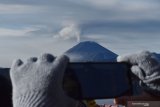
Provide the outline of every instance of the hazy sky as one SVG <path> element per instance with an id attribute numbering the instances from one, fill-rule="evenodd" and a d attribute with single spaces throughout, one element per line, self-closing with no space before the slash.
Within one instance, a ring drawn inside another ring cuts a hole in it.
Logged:
<path id="1" fill-rule="evenodd" d="M 119 54 L 129 53 L 141 50 L 148 50 L 160 53 L 160 1 L 158 0 L 78 0 L 15 0 L 0 0 L 0 47 L 1 51 L 0 58 L 0 67 L 9 67 L 13 59 L 20 58 L 25 59 L 30 56 L 37 56 L 44 52 L 48 52 L 57 55 L 61 54 L 68 49 L 76 44 L 80 41 L 90 40 L 95 41 L 101 44 L 107 48 Z"/>

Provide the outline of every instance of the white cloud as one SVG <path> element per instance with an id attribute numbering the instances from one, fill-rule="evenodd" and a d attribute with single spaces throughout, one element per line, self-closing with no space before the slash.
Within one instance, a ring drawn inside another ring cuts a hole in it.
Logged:
<path id="1" fill-rule="evenodd" d="M 78 27 L 75 23 L 70 23 L 70 24 L 63 27 L 58 33 L 59 34 L 57 34 L 52 37 L 57 38 L 61 38 L 67 40 L 65 39 L 75 38 L 77 39 L 77 42 L 81 41 L 80 40 L 80 31 Z"/>
<path id="2" fill-rule="evenodd" d="M 14 29 L 4 28 L 0 28 L 0 37 L 11 36 L 13 37 L 24 36 L 29 32 L 36 30 L 36 28 L 30 28 L 18 29 Z"/>

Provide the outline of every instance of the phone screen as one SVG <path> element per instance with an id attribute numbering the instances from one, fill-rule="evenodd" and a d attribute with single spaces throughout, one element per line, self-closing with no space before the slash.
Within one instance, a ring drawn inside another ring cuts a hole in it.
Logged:
<path id="1" fill-rule="evenodd" d="M 63 84 L 63 87 L 66 93 L 70 96 L 76 99 L 95 99 L 110 98 L 114 98 L 120 96 L 131 89 L 131 81 L 129 72 L 129 68 L 127 64 L 123 63 L 111 63 L 106 62 L 102 63 L 71 63 L 69 64 L 65 73 Z"/>

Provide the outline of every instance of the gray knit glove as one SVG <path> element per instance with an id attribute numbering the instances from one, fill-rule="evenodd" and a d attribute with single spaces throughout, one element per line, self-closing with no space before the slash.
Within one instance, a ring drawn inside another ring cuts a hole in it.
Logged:
<path id="1" fill-rule="evenodd" d="M 140 85 L 143 89 L 144 90 L 154 95 L 159 96 L 160 96 L 160 63 L 158 61 L 157 57 L 153 54 L 147 51 L 144 51 L 139 53 L 127 55 L 121 56 L 120 55 L 117 59 L 118 62 L 126 62 L 132 65 L 131 69 L 132 73 L 138 77 L 140 81 Z"/>
<path id="2" fill-rule="evenodd" d="M 62 88 L 62 82 L 65 69 L 67 64 L 69 60 L 66 56 L 62 56 L 58 58 L 53 57 L 51 54 L 42 54 L 38 59 L 36 58 L 30 58 L 25 62 L 20 61 L 22 60 L 17 60 L 13 62 L 10 73 L 12 83 L 13 87 L 13 103 L 14 107 L 76 107 L 78 103 L 78 102 L 71 98 L 67 96 L 64 92 Z"/>

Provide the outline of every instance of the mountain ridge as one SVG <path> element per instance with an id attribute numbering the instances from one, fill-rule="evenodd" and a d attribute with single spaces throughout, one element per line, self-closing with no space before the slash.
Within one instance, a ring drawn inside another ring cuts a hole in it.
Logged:
<path id="1" fill-rule="evenodd" d="M 107 61 L 111 62 L 115 62 L 118 55 L 108 49 L 107 49 L 104 47 L 95 42 L 91 41 L 83 41 L 85 42 L 80 42 L 80 43 L 74 46 L 64 53 L 66 55 L 69 57 L 71 62 L 109 62 Z"/>

